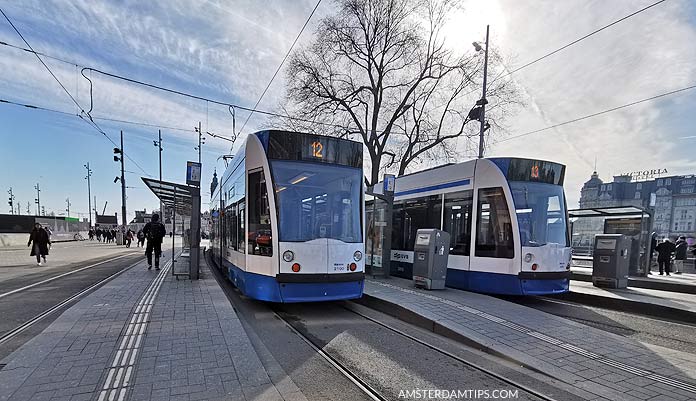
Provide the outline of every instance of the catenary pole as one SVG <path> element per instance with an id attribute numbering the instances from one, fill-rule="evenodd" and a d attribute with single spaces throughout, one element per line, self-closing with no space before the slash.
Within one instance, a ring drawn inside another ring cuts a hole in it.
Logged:
<path id="1" fill-rule="evenodd" d="M 489 25 L 487 25 L 486 34 L 486 39 L 484 61 L 483 84 L 482 97 L 481 102 L 480 123 L 479 153 L 478 158 L 483 158 L 484 154 L 484 143 L 485 121 L 485 110 L 487 101 L 486 98 L 487 72 L 488 57 L 489 41 Z"/>

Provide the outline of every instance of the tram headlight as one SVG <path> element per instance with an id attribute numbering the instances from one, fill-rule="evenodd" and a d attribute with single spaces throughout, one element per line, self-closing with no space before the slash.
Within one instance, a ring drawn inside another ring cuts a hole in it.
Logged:
<path id="1" fill-rule="evenodd" d="M 529 253 L 527 253 L 524 257 L 524 261 L 527 263 L 531 262 L 533 259 L 533 254 Z"/>
<path id="2" fill-rule="evenodd" d="M 361 260 L 363 255 L 362 252 L 358 251 L 355 251 L 353 255 L 354 260 L 357 262 Z"/>
<path id="3" fill-rule="evenodd" d="M 286 250 L 283 254 L 283 260 L 286 262 L 290 262 L 294 260 L 294 254 L 292 251 L 288 250 Z"/>

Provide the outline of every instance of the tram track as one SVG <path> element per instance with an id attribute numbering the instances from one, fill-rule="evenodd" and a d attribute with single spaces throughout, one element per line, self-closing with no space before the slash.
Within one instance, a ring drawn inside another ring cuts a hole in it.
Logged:
<path id="1" fill-rule="evenodd" d="M 71 271 L 0 294 L 3 298 L 2 313 L 5 317 L 0 325 L 0 359 L 9 354 L 42 330 L 50 323 L 50 318 L 62 312 L 89 294 L 130 269 L 142 262 L 142 258 L 129 255 L 115 257 Z M 132 262 L 124 267 L 122 263 L 126 256 L 133 256 L 126 260 Z M 64 280 L 70 280 L 62 285 L 55 286 L 55 283 L 60 283 Z M 36 296 L 41 293 L 50 294 L 50 296 Z M 93 269 L 98 266 L 102 267 L 97 270 Z"/>
<path id="2" fill-rule="evenodd" d="M 418 343 L 430 349 L 448 357 L 485 374 L 501 381 L 521 390 L 542 400 L 551 401 L 559 401 L 557 399 L 542 393 L 519 382 L 508 378 L 489 369 L 481 365 L 460 357 L 436 345 L 432 344 L 417 337 L 404 332 L 384 322 L 369 316 L 347 305 L 342 305 L 345 309 L 387 329 L 401 336 Z"/>

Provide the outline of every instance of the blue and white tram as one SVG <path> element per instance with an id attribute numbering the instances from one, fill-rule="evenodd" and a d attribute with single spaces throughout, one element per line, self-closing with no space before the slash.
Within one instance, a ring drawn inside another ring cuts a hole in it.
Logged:
<path id="1" fill-rule="evenodd" d="M 308 302 L 360 298 L 364 285 L 363 230 L 364 192 L 362 162 L 362 145 L 357 142 L 326 136 L 271 130 L 250 135 L 226 170 L 211 200 L 211 248 L 215 262 L 242 293 L 254 299 L 275 302 Z"/>
<path id="2" fill-rule="evenodd" d="M 486 293 L 520 295 L 535 295 L 568 292 L 571 254 L 566 203 L 563 188 L 565 165 L 546 161 L 515 158 L 491 158 L 446 165 L 396 178 L 392 234 L 391 275 L 412 278 L 413 248 L 417 228 L 439 228 L 451 234 L 451 241 L 446 284 L 451 287 Z M 379 194 L 382 184 L 374 186 Z M 371 219 L 368 205 L 368 227 Z"/>

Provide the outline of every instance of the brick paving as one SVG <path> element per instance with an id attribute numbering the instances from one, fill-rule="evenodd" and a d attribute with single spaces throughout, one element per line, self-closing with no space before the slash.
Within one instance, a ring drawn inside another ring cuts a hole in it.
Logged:
<path id="1" fill-rule="evenodd" d="M 611 399 L 658 399 L 662 397 L 677 400 L 696 399 L 696 355 L 645 344 L 543 312 L 488 296 L 459 290 L 427 291 L 413 288 L 411 281 L 395 278 L 385 280 L 377 279 L 366 280 L 365 294 L 386 303 L 400 306 L 470 339 L 488 349 L 504 355 L 582 390 L 588 399 L 602 398 Z"/>
<path id="2" fill-rule="evenodd" d="M 230 303 L 206 267 L 201 265 L 201 279 L 197 281 L 177 280 L 170 273 L 166 275 L 152 304 L 142 342 L 123 400 L 212 400 L 247 399 L 262 400 L 305 399 L 296 387 L 285 378 L 282 386 L 276 387 L 265 370 Z M 45 330 L 1 362 L 6 365 L 0 372 L 0 401 L 9 400 L 97 400 L 118 348 L 137 307 L 156 276 L 156 272 L 146 270 L 143 262 L 81 300 L 58 318 Z"/>

